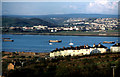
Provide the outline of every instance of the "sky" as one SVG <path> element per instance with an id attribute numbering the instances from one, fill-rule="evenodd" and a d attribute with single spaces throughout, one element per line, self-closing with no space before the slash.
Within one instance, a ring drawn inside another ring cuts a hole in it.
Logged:
<path id="1" fill-rule="evenodd" d="M 52 2 L 30 2 L 26 1 L 25 3 L 25 1 L 21 2 L 14 1 L 12 2 L 4 0 L 2 3 L 2 15 L 41 15 L 56 14 L 82 14 L 80 13 L 85 14 L 108 14 L 117 15 L 118 13 L 118 1 L 116 0 L 112 1 L 106 0 L 93 0 L 90 2 L 86 2 L 88 1 L 84 2 L 54 2 L 56 1 Z"/>

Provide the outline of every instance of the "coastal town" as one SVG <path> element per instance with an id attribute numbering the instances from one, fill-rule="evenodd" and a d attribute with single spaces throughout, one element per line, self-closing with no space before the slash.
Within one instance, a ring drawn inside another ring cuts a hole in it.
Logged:
<path id="1" fill-rule="evenodd" d="M 75 46 L 75 47 L 71 45 L 70 47 L 57 48 L 51 51 L 43 53 L 41 52 L 29 52 L 14 51 L 12 52 L 2 51 L 2 57 L 1 61 L 3 65 L 3 76 L 1 77 L 8 77 L 5 75 L 11 74 L 8 72 L 13 71 L 13 72 L 15 71 L 23 69 L 26 67 L 28 67 L 30 65 L 34 65 L 34 63 L 39 64 L 40 64 L 40 67 L 44 67 L 42 65 L 42 63 L 50 63 L 55 61 L 56 63 L 55 65 L 57 66 L 57 61 L 63 62 L 67 59 L 68 60 L 70 59 L 71 61 L 75 59 L 91 59 L 90 56 L 93 58 L 99 57 L 103 57 L 100 59 L 106 58 L 106 60 L 108 59 L 104 56 L 108 55 L 113 58 L 113 57 L 115 57 L 110 55 L 112 54 L 118 57 L 119 57 L 120 49 L 120 43 L 112 41 L 110 42 L 115 44 L 109 47 L 111 48 L 109 48 L 103 45 L 104 42 L 107 43 L 109 42 L 104 41 L 103 43 L 99 43 L 97 46 L 96 44 L 90 45 L 85 45 Z M 58 35 L 61 35 L 65 33 L 65 35 L 69 35 L 69 34 L 66 33 L 71 33 L 70 35 L 80 35 L 82 32 L 82 35 L 90 35 L 91 37 L 91 32 L 96 35 L 97 32 L 98 34 L 98 36 L 104 35 L 105 37 L 110 31 L 109 35 L 112 36 L 119 36 L 118 29 L 118 19 L 116 18 L 69 18 L 63 22 L 62 26 L 52 27 L 51 27 L 48 25 L 41 25 L 41 24 L 34 26 L 36 25 L 28 26 L 27 25 L 25 26 L 21 25 L 21 26 L 14 25 L 10 26 L 3 26 L 2 29 L 4 34 L 8 33 L 16 33 L 21 34 L 28 33 L 32 34 L 33 33 L 48 33 L 48 35 L 50 35 L 49 33 L 58 33 Z M 6 38 L 2 38 L 3 42 L 13 42 L 14 44 L 14 39 L 8 38 L 10 37 L 4 37 Z M 50 40 L 49 38 L 49 45 L 52 45 L 52 42 L 62 42 L 62 40 Z M 53 20 L 59 20 L 59 18 L 50 18 Z M 44 64 L 44 66 L 46 65 L 47 68 L 51 66 Z M 30 66 L 29 68 L 31 68 Z M 54 71 L 56 71 L 55 69 Z M 62 34 L 59 34 L 60 33 Z"/>
<path id="2" fill-rule="evenodd" d="M 120 77 L 120 34 L 119 32 L 120 28 L 119 24 L 120 19 L 119 12 L 119 1 L 117 0 L 109 1 L 111 0 L 94 0 L 90 1 L 70 0 L 65 1 L 59 0 L 61 1 L 54 0 L 48 1 L 40 0 L 34 1 L 30 0 L 22 0 L 18 1 L 12 0 L 3 0 L 1 4 L 2 4 L 1 13 L 1 24 L 0 28 L 1 30 L 1 34 L 0 41 L 1 39 L 0 64 L 0 77 Z"/>
<path id="3" fill-rule="evenodd" d="M 23 32 L 33 32 L 46 33 L 46 32 L 50 33 L 54 33 L 64 31 L 84 31 L 89 32 L 87 31 L 100 32 L 106 32 L 112 30 L 118 30 L 118 19 L 116 18 L 70 18 L 67 20 L 65 20 L 61 26 L 62 27 L 57 26 L 59 27 L 47 27 L 50 25 L 41 25 L 41 24 L 37 26 L 34 26 L 34 25 L 30 27 L 31 26 L 25 26 L 21 25 L 19 28 L 17 25 L 10 26 L 9 27 L 7 26 L 3 26 L 2 28 L 4 33 L 5 32 L 16 31 L 14 32 L 18 31 Z M 49 19 L 55 20 L 59 20 L 59 18 L 51 18 Z"/>

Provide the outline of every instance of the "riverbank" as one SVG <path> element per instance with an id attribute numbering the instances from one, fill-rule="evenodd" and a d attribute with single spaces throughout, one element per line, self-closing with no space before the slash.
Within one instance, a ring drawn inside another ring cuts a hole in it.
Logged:
<path id="1" fill-rule="evenodd" d="M 68 36 L 97 36 L 110 37 L 120 37 L 120 34 L 115 32 L 113 33 L 100 33 L 94 32 L 96 33 L 92 32 L 94 33 L 87 32 L 75 33 L 64 32 L 66 33 L 57 32 L 59 33 L 36 33 L 28 32 L 30 33 L 26 32 L 17 32 L 19 33 L 15 32 L 17 33 L 13 32 L 7 33 L 9 32 L 5 33 L 2 34 L 7 34 L 20 35 L 55 35 Z"/>

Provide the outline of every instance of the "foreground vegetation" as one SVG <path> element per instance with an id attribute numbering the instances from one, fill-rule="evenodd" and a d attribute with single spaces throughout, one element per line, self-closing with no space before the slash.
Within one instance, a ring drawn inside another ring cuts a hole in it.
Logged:
<path id="1" fill-rule="evenodd" d="M 115 77 L 119 77 L 120 75 L 120 53 L 108 53 L 104 54 L 97 54 L 91 55 L 79 56 L 69 57 L 71 56 L 63 57 L 59 57 L 52 59 L 50 58 L 46 59 L 42 59 L 44 58 L 39 59 L 39 61 L 36 59 L 32 60 L 28 62 L 22 67 L 18 69 L 8 71 L 7 69 L 8 68 L 4 66 L 7 64 L 5 64 L 6 62 L 3 63 L 3 75 L 6 77 L 78 77 L 76 76 L 81 77 L 112 77 L 112 71 L 113 73 L 111 66 L 115 65 L 116 66 L 115 71 Z"/>

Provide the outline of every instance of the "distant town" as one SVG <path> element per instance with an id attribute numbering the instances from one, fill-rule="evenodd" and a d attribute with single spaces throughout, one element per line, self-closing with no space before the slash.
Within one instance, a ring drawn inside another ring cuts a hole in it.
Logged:
<path id="1" fill-rule="evenodd" d="M 89 32 L 87 31 L 100 32 L 106 32 L 112 30 L 117 30 L 118 28 L 118 19 L 116 18 L 69 18 L 69 19 L 64 21 L 62 26 L 61 27 L 57 26 L 59 27 L 47 27 L 50 25 L 35 25 L 37 26 L 33 25 L 32 27 L 26 26 L 19 27 L 17 26 L 13 26 L 15 25 L 7 27 L 5 26 L 1 27 L 3 28 L 3 32 L 19 31 L 20 32 L 33 32 L 46 33 L 46 32 L 50 33 L 54 33 L 62 31 L 84 31 Z M 49 19 L 55 20 L 59 20 L 59 18 L 51 18 Z"/>

